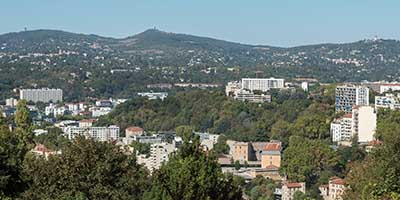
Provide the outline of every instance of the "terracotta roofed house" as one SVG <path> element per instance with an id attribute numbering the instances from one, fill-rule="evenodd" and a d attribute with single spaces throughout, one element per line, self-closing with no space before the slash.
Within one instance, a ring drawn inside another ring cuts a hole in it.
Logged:
<path id="1" fill-rule="evenodd" d="M 129 127 L 125 129 L 125 131 L 126 137 L 130 137 L 139 136 L 144 134 L 144 130 L 143 129 L 139 127 L 133 126 L 134 127 Z"/>
<path id="2" fill-rule="evenodd" d="M 279 168 L 281 164 L 281 154 L 282 146 L 280 141 L 273 141 L 266 144 L 262 154 L 262 160 L 261 158 L 262 164 L 262 168 L 272 167 L 271 166 L 271 165 L 276 167 Z"/>

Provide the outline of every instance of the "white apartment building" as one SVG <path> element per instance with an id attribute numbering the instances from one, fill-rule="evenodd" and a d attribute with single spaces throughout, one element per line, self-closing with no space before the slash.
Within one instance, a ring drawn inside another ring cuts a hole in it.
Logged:
<path id="1" fill-rule="evenodd" d="M 331 133 L 332 137 L 332 141 L 335 142 L 350 141 L 353 136 L 352 125 L 353 125 L 352 114 L 347 114 L 342 117 L 337 119 L 336 119 L 331 123 L 330 128 Z"/>
<path id="2" fill-rule="evenodd" d="M 174 144 L 167 143 L 163 142 L 164 143 L 160 143 L 152 144 L 150 150 L 150 155 L 148 158 L 144 157 L 146 156 L 138 155 L 138 162 L 139 164 L 143 164 L 145 167 L 151 171 L 156 170 L 154 169 L 159 169 L 163 163 L 168 161 L 169 157 L 170 156 L 168 155 L 177 150 Z"/>
<path id="3" fill-rule="evenodd" d="M 236 96 L 237 93 L 241 92 L 241 83 L 236 81 L 232 82 L 228 82 L 225 88 L 226 97 L 227 96 Z"/>
<path id="4" fill-rule="evenodd" d="M 24 99 L 28 101 L 37 102 L 46 102 L 44 103 L 51 102 L 61 102 L 63 97 L 63 91 L 60 89 L 55 89 L 43 88 L 41 89 L 21 89 L 20 92 L 20 99 Z"/>
<path id="5" fill-rule="evenodd" d="M 358 105 L 369 105 L 369 88 L 360 86 L 350 85 L 341 85 L 343 86 L 338 86 L 336 87 L 335 98 L 335 106 L 336 112 L 343 111 L 347 113 L 351 113 L 352 109 L 353 106 Z"/>
<path id="6" fill-rule="evenodd" d="M 309 88 L 309 86 L 308 82 L 302 82 L 301 84 L 301 88 L 306 92 L 308 92 Z"/>
<path id="7" fill-rule="evenodd" d="M 386 96 L 375 96 L 375 109 L 377 110 L 380 108 L 388 108 L 393 110 L 394 109 L 400 109 L 400 98 L 399 96 L 395 96 L 392 94 L 386 94 Z"/>
<path id="8" fill-rule="evenodd" d="M 167 98 L 168 94 L 167 92 L 145 92 L 141 93 L 137 93 L 139 96 L 146 97 L 150 100 L 154 100 L 158 99 L 165 100 L 163 99 Z"/>
<path id="9" fill-rule="evenodd" d="M 271 89 L 279 89 L 284 88 L 284 79 L 266 78 L 243 78 L 242 81 L 242 85 L 241 89 L 244 89 L 252 91 L 256 90 L 263 91 L 267 91 Z"/>
<path id="10" fill-rule="evenodd" d="M 68 138 L 72 140 L 73 139 L 77 136 L 79 135 L 84 136 L 89 138 L 93 138 L 99 141 L 111 141 L 118 140 L 119 136 L 119 131 L 120 133 L 119 127 L 115 126 L 111 126 L 107 127 L 67 127 L 66 130 L 66 134 Z"/>
<path id="11" fill-rule="evenodd" d="M 370 106 L 356 106 L 353 108 L 352 115 L 352 119 L 353 123 L 352 127 L 353 131 L 353 135 L 357 134 L 359 143 L 367 143 L 374 140 L 374 136 L 376 128 L 377 120 L 377 115 L 375 110 L 374 107 Z"/>
<path id="12" fill-rule="evenodd" d="M 260 103 L 271 102 L 271 95 L 257 94 L 250 93 L 250 92 L 243 91 L 239 93 L 237 93 L 237 95 L 233 97 L 235 98 L 233 99 L 241 101 L 246 101 L 254 103 Z"/>
<path id="13" fill-rule="evenodd" d="M 380 85 L 380 92 L 381 94 L 385 92 L 398 91 L 400 91 L 400 84 L 396 83 L 387 83 L 389 84 L 384 84 Z"/>

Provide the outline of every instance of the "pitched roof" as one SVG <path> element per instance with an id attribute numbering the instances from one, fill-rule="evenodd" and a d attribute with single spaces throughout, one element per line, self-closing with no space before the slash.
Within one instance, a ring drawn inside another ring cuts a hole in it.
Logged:
<path id="1" fill-rule="evenodd" d="M 288 183 L 285 185 L 289 188 L 301 188 L 302 187 L 302 183 Z"/>
<path id="2" fill-rule="evenodd" d="M 335 179 L 329 182 L 332 184 L 340 185 L 344 185 L 345 184 L 345 180 L 340 178 L 336 178 L 338 179 Z"/>
<path id="3" fill-rule="evenodd" d="M 141 132 L 144 130 L 142 128 L 138 127 L 134 126 L 136 127 L 129 127 L 125 130 L 127 131 L 136 132 Z"/>
<path id="4" fill-rule="evenodd" d="M 271 143 L 267 143 L 264 149 L 266 151 L 280 151 L 281 149 L 281 145 L 282 144 L 278 143 L 273 142 L 275 143 L 269 142 Z"/>

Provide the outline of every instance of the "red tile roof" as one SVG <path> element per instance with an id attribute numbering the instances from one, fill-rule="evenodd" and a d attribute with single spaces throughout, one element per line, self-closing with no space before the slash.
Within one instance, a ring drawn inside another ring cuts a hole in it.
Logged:
<path id="1" fill-rule="evenodd" d="M 352 114 L 350 113 L 346 114 L 342 117 L 345 118 L 352 118 Z"/>
<path id="2" fill-rule="evenodd" d="M 288 183 L 285 185 L 289 188 L 301 188 L 302 186 L 302 184 L 300 183 Z"/>
<path id="3" fill-rule="evenodd" d="M 344 185 L 345 183 L 344 179 L 338 178 L 333 180 L 329 183 L 339 185 Z"/>
<path id="4" fill-rule="evenodd" d="M 269 165 L 265 167 L 265 169 L 272 170 L 279 170 L 279 167 L 278 167 L 274 165 Z"/>
<path id="5" fill-rule="evenodd" d="M 141 132 L 144 130 L 142 128 L 138 127 L 129 127 L 125 130 L 133 132 Z"/>
<path id="6" fill-rule="evenodd" d="M 368 143 L 369 146 L 374 146 L 382 144 L 382 142 L 378 140 L 373 140 L 369 142 Z"/>
<path id="7" fill-rule="evenodd" d="M 269 151 L 279 151 L 281 150 L 281 146 L 280 143 L 267 143 L 264 149 L 264 150 Z"/>

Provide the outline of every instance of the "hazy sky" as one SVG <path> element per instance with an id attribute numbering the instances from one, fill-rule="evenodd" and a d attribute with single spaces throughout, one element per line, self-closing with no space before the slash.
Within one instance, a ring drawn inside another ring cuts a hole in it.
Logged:
<path id="1" fill-rule="evenodd" d="M 0 33 L 20 31 L 26 27 L 30 30 L 37 29 L 58 29 L 72 32 L 89 33 L 120 38 L 132 35 L 153 27 L 169 32 L 184 33 L 211 37 L 243 43 L 283 46 L 290 46 L 329 42 L 349 42 L 376 36 L 383 38 L 400 39 L 400 0 L 245 0 L 126 0 L 1 0 L 0 7 Z"/>

